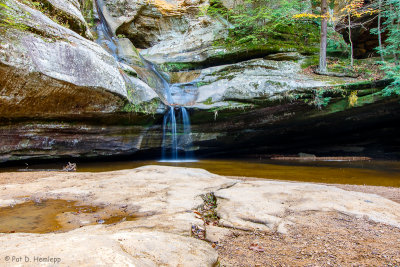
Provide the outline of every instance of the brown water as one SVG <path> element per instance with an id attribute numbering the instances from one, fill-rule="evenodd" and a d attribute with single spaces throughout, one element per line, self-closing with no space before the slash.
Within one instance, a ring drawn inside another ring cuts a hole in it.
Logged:
<path id="1" fill-rule="evenodd" d="M 240 176 L 282 180 L 299 181 L 323 183 L 348 184 L 385 186 L 400 187 L 400 161 L 369 161 L 337 162 L 315 161 L 284 161 L 262 160 L 254 161 L 232 160 L 201 160 L 196 162 L 187 162 L 175 163 L 152 161 L 128 161 L 106 162 L 78 163 L 78 172 L 97 172 L 110 171 L 135 168 L 147 165 L 157 165 L 174 166 L 196 168 L 202 168 L 216 174 L 228 176 Z M 50 165 L 43 165 L 29 166 L 30 169 L 62 169 L 62 164 L 54 164 Z M 18 170 L 15 167 L 12 171 Z M 3 169 L 2 171 L 8 171 Z"/>
<path id="2" fill-rule="evenodd" d="M 79 218 L 85 217 L 85 225 L 89 225 L 98 223 L 111 224 L 126 220 L 134 220 L 136 217 L 132 215 L 121 214 L 113 215 L 107 215 L 103 218 L 98 214 L 102 209 L 95 206 L 77 205 L 75 201 L 59 200 L 50 199 L 48 200 L 44 200 L 39 203 L 32 201 L 25 202 L 14 206 L 4 207 L 0 208 L 0 232 L 5 233 L 16 233 L 20 232 L 29 233 L 38 233 L 61 232 L 71 230 L 83 226 Z"/>
<path id="3" fill-rule="evenodd" d="M 240 176 L 282 180 L 299 181 L 323 183 L 370 185 L 400 187 L 400 166 L 399 162 L 302 162 L 292 162 L 260 161 L 250 162 L 226 160 L 202 160 L 197 162 L 168 163 L 164 162 L 124 162 L 102 163 L 101 166 L 89 164 L 80 166 L 79 171 L 107 171 L 133 168 L 146 165 L 158 165 L 175 166 L 195 168 L 202 168 L 216 174 L 228 176 Z"/>

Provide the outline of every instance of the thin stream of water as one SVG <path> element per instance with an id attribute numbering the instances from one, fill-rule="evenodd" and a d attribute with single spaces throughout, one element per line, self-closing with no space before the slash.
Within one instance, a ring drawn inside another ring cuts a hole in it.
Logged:
<path id="1" fill-rule="evenodd" d="M 187 150 L 192 148 L 191 130 L 189 114 L 183 105 L 192 100 L 193 94 L 190 89 L 190 94 L 186 94 L 184 90 L 180 90 L 181 84 L 174 85 L 169 84 L 153 63 L 145 59 L 140 55 L 142 62 L 146 69 L 146 73 L 151 76 L 151 80 L 142 76 L 142 80 L 149 82 L 149 80 L 155 81 L 155 86 L 162 89 L 162 96 L 167 102 L 169 106 L 164 116 L 163 123 L 163 136 L 161 161 L 188 161 L 194 158 L 193 152 Z M 118 39 L 111 30 L 103 13 L 104 4 L 102 0 L 96 0 L 96 9 L 99 20 L 96 28 L 98 33 L 98 38 L 97 42 L 111 54 L 112 54 L 117 61 L 121 62 L 121 58 L 119 55 L 119 46 Z M 125 82 L 130 83 L 130 78 L 123 74 Z M 179 112 L 181 115 L 181 119 L 177 121 L 178 116 Z M 174 97 L 172 96 L 171 89 L 174 88 Z M 183 154 L 178 152 L 180 150 L 186 151 Z M 177 131 L 182 128 L 182 131 Z"/>

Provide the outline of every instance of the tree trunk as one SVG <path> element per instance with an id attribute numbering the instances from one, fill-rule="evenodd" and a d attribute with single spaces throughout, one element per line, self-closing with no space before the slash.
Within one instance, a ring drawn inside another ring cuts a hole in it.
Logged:
<path id="1" fill-rule="evenodd" d="M 382 4 L 382 0 L 379 0 L 378 15 L 378 34 L 379 48 L 379 52 L 381 59 L 382 62 L 384 62 L 383 49 L 382 43 L 381 26 L 381 20 Z"/>
<path id="2" fill-rule="evenodd" d="M 353 69 L 354 63 L 354 58 L 353 45 L 351 33 L 351 15 L 349 11 L 348 16 L 348 28 L 349 40 L 351 48 L 351 52 L 350 56 L 351 62 L 351 66 Z"/>
<path id="3" fill-rule="evenodd" d="M 321 36 L 320 47 L 319 68 L 319 73 L 323 73 L 327 72 L 327 58 L 326 60 L 327 54 L 326 56 L 327 50 L 327 8 L 328 10 L 327 0 L 321 0 L 321 13 L 322 17 L 321 28 Z"/>

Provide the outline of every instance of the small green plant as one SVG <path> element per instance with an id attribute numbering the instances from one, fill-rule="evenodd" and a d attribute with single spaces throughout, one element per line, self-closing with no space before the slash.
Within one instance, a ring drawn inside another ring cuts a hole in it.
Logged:
<path id="1" fill-rule="evenodd" d="M 357 93 L 359 92 L 357 91 L 352 91 L 349 97 L 349 106 L 353 107 L 357 104 L 358 98 Z"/>
<path id="2" fill-rule="evenodd" d="M 197 82 L 196 85 L 198 87 L 204 86 L 210 84 L 210 82 Z"/>
<path id="3" fill-rule="evenodd" d="M 123 112 L 132 112 L 137 113 L 150 114 L 154 115 L 156 113 L 157 109 L 161 102 L 157 99 L 152 99 L 151 101 L 143 102 L 138 102 L 137 97 L 135 93 L 135 88 L 131 87 L 133 86 L 129 84 L 127 84 L 128 89 L 127 90 L 127 94 L 128 102 L 126 103 L 122 109 Z"/>
<path id="4" fill-rule="evenodd" d="M 145 102 L 137 104 L 133 103 L 130 102 L 125 105 L 122 109 L 123 112 L 131 112 L 138 113 L 149 114 L 154 115 L 160 103 L 157 101 L 148 101 L 150 102 Z"/>
<path id="5" fill-rule="evenodd" d="M 206 101 L 202 102 L 206 105 L 212 105 L 213 104 L 212 97 L 209 97 Z"/>
<path id="6" fill-rule="evenodd" d="M 81 12 L 89 26 L 91 28 L 95 26 L 95 21 L 93 9 L 93 2 L 95 1 L 89 0 L 80 0 Z"/>
<path id="7" fill-rule="evenodd" d="M 324 95 L 325 91 L 317 89 L 318 90 L 314 90 L 314 96 L 312 100 L 306 99 L 305 102 L 310 105 L 317 107 L 320 110 L 322 110 L 322 108 L 327 106 L 329 103 L 331 99 L 331 97 L 325 97 Z"/>
<path id="8" fill-rule="evenodd" d="M 204 221 L 207 223 L 214 222 L 218 222 L 219 218 L 216 212 L 217 204 L 217 199 L 214 194 L 214 193 L 211 192 L 201 196 L 203 200 L 204 204 L 203 205 L 199 210 L 202 216 Z"/>
<path id="9" fill-rule="evenodd" d="M 161 65 L 160 64 L 160 69 L 166 72 L 175 72 L 185 70 L 189 70 L 194 69 L 197 67 L 194 63 L 176 62 L 169 62 Z"/>

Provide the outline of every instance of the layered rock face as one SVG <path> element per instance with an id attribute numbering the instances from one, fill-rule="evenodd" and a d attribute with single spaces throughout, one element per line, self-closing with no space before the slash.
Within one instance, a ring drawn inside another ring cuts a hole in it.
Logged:
<path id="1" fill-rule="evenodd" d="M 42 3 L 48 8 L 50 13 L 57 13 L 60 18 L 66 22 L 72 30 L 89 39 L 94 39 L 89 29 L 89 27 L 82 14 L 80 8 L 81 10 L 80 3 L 76 0 L 66 0 L 62 1 L 48 0 L 41 0 Z"/>
<path id="2" fill-rule="evenodd" d="M 372 15 L 364 15 L 359 18 L 355 18 L 352 22 L 355 26 L 352 27 L 351 33 L 353 45 L 354 53 L 354 57 L 359 59 L 363 58 L 367 58 L 372 56 L 377 55 L 376 49 L 379 45 L 378 36 L 374 34 L 371 34 L 371 29 L 377 28 L 378 24 L 378 19 L 376 14 Z M 337 25 L 336 30 L 341 34 L 342 34 L 347 43 L 350 43 L 348 30 L 346 21 Z M 386 34 L 385 33 L 381 34 L 384 41 L 386 38 Z"/>
<path id="3" fill-rule="evenodd" d="M 7 117 L 38 116 L 69 114 L 74 114 L 82 112 L 111 112 L 119 109 L 123 104 L 123 100 L 127 95 L 124 81 L 120 74 L 117 64 L 113 58 L 99 46 L 68 29 L 59 25 L 38 11 L 16 1 L 7 1 L 8 5 L 12 7 L 13 14 L 25 16 L 23 22 L 30 31 L 10 28 L 4 33 L 0 51 L 1 69 L 2 74 L 0 79 L 2 95 L 1 102 L 1 115 Z"/>
<path id="4" fill-rule="evenodd" d="M 73 121 L 50 120 L 50 121 L 31 120 L 5 122 L 1 123 L 0 130 L 0 162 L 29 159 L 49 159 L 79 157 L 83 157 L 87 158 L 103 156 L 131 155 L 141 150 L 156 150 L 161 146 L 162 140 L 162 131 L 151 131 L 152 128 L 148 126 L 156 123 L 155 117 L 142 115 L 140 118 L 133 116 L 129 118 L 124 114 L 114 115 L 108 119 L 106 116 L 101 119 L 96 116 L 96 119 L 79 118 L 79 122 Z"/>
<path id="5" fill-rule="evenodd" d="M 213 155 L 223 153 L 235 153 L 239 155 L 307 152 L 319 154 L 360 155 L 398 156 L 397 115 L 396 98 L 382 98 L 380 92 L 385 84 L 370 84 L 363 87 L 347 87 L 342 85 L 358 81 L 350 78 L 328 78 L 302 72 L 301 65 L 308 57 L 303 51 L 285 47 L 228 48 L 217 45 L 228 33 L 231 24 L 221 18 L 209 17 L 202 13 L 207 7 L 208 1 L 164 2 L 104 0 L 99 6 L 113 33 L 118 35 L 121 62 L 92 40 L 76 1 L 45 1 L 49 14 L 13 0 L 7 0 L 15 17 L 27 14 L 19 20 L 24 27 L 13 27 L 1 33 L 0 54 L 0 113 L 1 161 L 35 158 L 112 156 L 117 155 L 131 155 L 137 152 L 160 155 L 162 140 L 162 110 L 158 104 L 165 100 L 159 79 L 149 74 L 149 68 L 139 55 L 152 62 L 163 78 L 173 84 L 171 90 L 175 97 L 190 95 L 189 100 L 183 98 L 182 103 L 188 105 L 191 113 L 194 147 L 199 155 Z M 58 10 L 62 21 L 67 21 L 71 28 L 50 19 L 52 10 Z M 349 97 L 353 91 L 358 91 L 358 101 L 350 105 Z M 224 5 L 229 7 L 232 3 L 225 0 Z"/>
<path id="6" fill-rule="evenodd" d="M 18 26 L 10 26 L 2 35 L 2 41 L 0 46 L 1 96 L 2 94 L 0 113 L 2 117 L 43 117 L 56 116 L 61 117 L 75 114 L 90 113 L 107 113 L 121 110 L 128 99 L 128 90 L 119 66 L 115 59 L 100 46 L 71 30 L 56 23 L 39 11 L 19 2 L 10 0 L 6 3 L 12 8 L 9 12 L 11 16 L 18 18 Z M 76 31 L 84 35 L 89 35 L 87 25 L 78 9 L 76 2 L 50 1 L 49 4 L 53 5 L 54 9 L 60 10 L 81 22 L 81 27 Z M 153 99 L 157 95 L 149 93 L 142 99 L 135 99 L 139 102 Z"/>
<path id="7" fill-rule="evenodd" d="M 128 1 L 123 3 L 113 0 L 105 1 L 107 10 L 105 13 L 116 33 L 128 37 L 137 48 L 145 49 L 140 52 L 147 59 L 158 64 L 169 62 L 190 63 L 188 64 L 200 63 L 207 61 L 209 57 L 216 56 L 221 53 L 221 49 L 217 49 L 212 45 L 214 41 L 224 38 L 229 30 L 229 23 L 221 19 L 211 18 L 207 16 L 199 16 L 202 9 L 206 10 L 208 3 L 207 1 L 156 1 L 152 2 L 142 1 Z"/>
<path id="8" fill-rule="evenodd" d="M 379 45 L 378 35 L 370 33 L 372 29 L 377 29 L 378 25 L 378 13 L 369 14 L 371 13 L 366 13 L 359 17 L 351 17 L 351 40 L 353 43 L 354 57 L 359 59 L 366 58 L 377 55 L 376 49 Z M 348 21 L 347 17 L 340 21 L 337 25 L 335 29 L 338 32 L 343 36 L 346 42 L 350 44 L 349 35 L 348 25 Z M 377 1 L 368 1 L 370 0 L 364 2 L 365 7 L 364 5 L 363 9 L 372 7 L 374 9 L 373 5 L 377 5 Z M 387 32 L 382 31 L 381 36 L 384 43 L 387 37 Z M 384 19 L 382 17 L 381 24 L 381 30 L 385 27 L 384 23 Z"/>
<path id="9" fill-rule="evenodd" d="M 120 153 L 132 153 L 141 148 L 141 141 L 146 130 L 145 124 L 151 122 L 145 114 L 140 118 L 132 114 L 123 123 L 135 121 L 136 125 L 126 128 L 118 125 L 120 120 L 127 115 L 123 110 L 134 110 L 146 113 L 155 111 L 158 107 L 159 99 L 153 89 L 137 78 L 134 69 L 116 61 L 114 57 L 93 41 L 93 37 L 82 15 L 78 1 L 43 1 L 43 5 L 26 4 L 11 0 L 5 2 L 10 8 L 6 14 L 16 22 L 1 31 L 0 56 L 0 113 L 2 133 L 1 147 L 2 161 L 26 158 L 48 158 L 68 156 L 90 156 L 113 155 Z M 127 50 L 126 57 L 129 62 L 137 60 L 137 53 L 129 42 L 121 42 L 121 49 Z M 90 123 L 75 123 L 88 117 Z M 97 122 L 106 120 L 107 128 Z M 124 137 L 127 132 L 133 135 L 128 138 Z"/>

